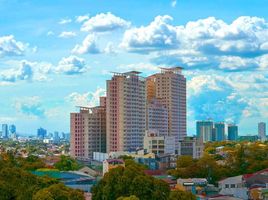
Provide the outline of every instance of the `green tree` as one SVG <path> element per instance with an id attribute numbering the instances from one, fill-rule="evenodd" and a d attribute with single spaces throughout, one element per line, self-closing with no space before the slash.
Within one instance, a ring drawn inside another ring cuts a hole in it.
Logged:
<path id="1" fill-rule="evenodd" d="M 71 171 L 79 169 L 79 165 L 76 160 L 75 160 L 72 158 L 71 157 L 62 155 L 60 158 L 60 161 L 56 162 L 54 165 L 54 167 L 61 171 Z"/>
<path id="2" fill-rule="evenodd" d="M 196 199 L 195 195 L 191 194 L 193 193 L 181 191 L 180 190 L 176 190 L 174 191 L 173 191 L 170 193 L 169 200 L 194 200 Z"/>
<path id="3" fill-rule="evenodd" d="M 33 200 L 55 200 L 53 199 L 60 200 L 82 200 L 84 199 L 83 192 L 81 191 L 71 189 L 66 187 L 62 184 L 56 184 L 52 185 L 47 188 L 42 189 L 37 192 L 37 193 L 33 195 Z"/>
<path id="4" fill-rule="evenodd" d="M 125 168 L 121 167 L 118 167 L 109 171 L 109 172 L 105 174 L 103 178 L 97 185 L 92 188 L 92 200 L 113 200 L 122 197 L 127 197 L 133 195 L 135 195 L 138 199 L 143 200 L 167 200 L 169 196 L 169 185 L 161 180 L 158 180 L 150 176 L 144 174 L 143 170 L 143 166 L 135 163 L 131 164 L 129 163 Z"/>
<path id="5" fill-rule="evenodd" d="M 138 198 L 134 195 L 132 195 L 128 197 L 120 197 L 116 199 L 118 200 L 139 200 L 139 198 Z"/>

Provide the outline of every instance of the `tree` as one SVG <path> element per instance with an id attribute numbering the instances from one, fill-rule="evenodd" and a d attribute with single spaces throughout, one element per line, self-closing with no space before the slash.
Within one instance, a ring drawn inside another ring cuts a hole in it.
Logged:
<path id="1" fill-rule="evenodd" d="M 52 200 L 56 199 L 63 200 L 82 200 L 84 199 L 83 192 L 81 191 L 71 189 L 66 187 L 62 184 L 56 184 L 52 185 L 47 188 L 42 189 L 37 192 L 37 193 L 33 195 L 33 200 Z"/>
<path id="2" fill-rule="evenodd" d="M 181 191 L 180 190 L 176 190 L 174 191 L 173 191 L 170 193 L 169 200 L 194 200 L 196 199 L 195 195 L 191 194 L 193 193 Z"/>
<path id="3" fill-rule="evenodd" d="M 135 195 L 138 199 L 143 200 L 167 200 L 169 196 L 170 191 L 169 189 L 169 185 L 161 180 L 158 180 L 143 173 L 143 166 L 136 163 L 128 163 L 125 168 L 121 167 L 118 167 L 109 171 L 109 172 L 105 174 L 103 178 L 97 185 L 92 188 L 92 200 L 100 200 L 104 199 L 107 200 L 112 200 L 123 197 L 127 197 L 133 195 Z"/>
<path id="4" fill-rule="evenodd" d="M 120 197 L 116 199 L 118 200 L 139 200 L 139 198 L 138 198 L 134 195 L 132 195 L 128 197 Z"/>
<path id="5" fill-rule="evenodd" d="M 54 167 L 61 171 L 71 171 L 79 169 L 79 165 L 76 160 L 75 160 L 72 158 L 71 157 L 62 155 L 60 158 L 60 161 L 56 162 L 54 165 Z"/>

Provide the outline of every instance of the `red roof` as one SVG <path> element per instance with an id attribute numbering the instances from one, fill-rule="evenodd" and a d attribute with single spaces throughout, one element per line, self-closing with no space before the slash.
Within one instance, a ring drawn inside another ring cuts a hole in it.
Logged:
<path id="1" fill-rule="evenodd" d="M 253 176 L 253 175 L 257 175 L 263 173 L 263 172 L 267 172 L 268 174 L 268 168 L 261 170 L 251 174 L 244 174 L 243 177 L 245 179 L 247 179 Z"/>

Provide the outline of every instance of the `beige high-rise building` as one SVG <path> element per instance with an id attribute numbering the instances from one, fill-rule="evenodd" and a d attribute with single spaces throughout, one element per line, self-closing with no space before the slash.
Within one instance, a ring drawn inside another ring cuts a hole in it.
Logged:
<path id="1" fill-rule="evenodd" d="M 178 142 L 186 136 L 186 128 L 187 130 L 186 123 L 186 78 L 182 74 L 182 67 L 176 67 L 174 68 L 161 68 L 161 72 L 151 76 L 146 79 L 147 98 L 150 102 L 154 98 L 158 99 L 166 107 L 168 114 L 168 135 L 175 137 L 176 149 L 178 148 Z"/>
<path id="2" fill-rule="evenodd" d="M 144 78 L 139 76 L 140 73 L 135 71 L 124 73 L 114 73 L 112 79 L 107 81 L 107 113 L 106 117 L 107 121 L 107 152 L 126 151 L 133 151 L 137 149 L 143 147 L 143 138 L 145 134 L 146 124 L 146 103 L 145 82 Z"/>
<path id="3" fill-rule="evenodd" d="M 95 107 L 91 108 L 85 107 L 80 107 L 80 111 L 77 113 L 71 113 L 71 119 L 70 123 L 71 127 L 71 135 L 70 152 L 72 157 L 83 160 L 87 160 L 93 158 L 93 152 L 106 152 L 106 112 L 105 97 L 101 97 L 100 100 L 101 101 L 100 106 Z"/>
<path id="4" fill-rule="evenodd" d="M 159 136 L 168 136 L 168 109 L 163 105 L 159 99 L 152 98 L 150 102 L 149 100 L 147 103 L 146 116 L 146 130 L 148 131 L 152 130 L 157 132 Z"/>

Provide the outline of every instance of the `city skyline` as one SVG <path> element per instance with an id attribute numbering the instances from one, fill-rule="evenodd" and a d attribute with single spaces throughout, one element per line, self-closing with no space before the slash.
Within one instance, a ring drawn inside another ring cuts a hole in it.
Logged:
<path id="1" fill-rule="evenodd" d="M 261 0 L 253 3 L 249 1 L 207 1 L 201 3 L 197 1 L 171 1 L 167 0 L 139 2 L 110 1 L 99 5 L 94 1 L 69 1 L 65 3 L 61 1 L 12 1 L 0 0 L 0 18 L 5 19 L 0 22 L 1 27 L 0 34 L 0 91 L 1 95 L 0 124 L 16 124 L 18 132 L 35 134 L 38 127 L 43 127 L 49 130 L 57 130 L 69 132 L 69 113 L 75 111 L 75 106 L 88 106 L 92 107 L 97 105 L 99 96 L 104 95 L 106 89 L 105 80 L 112 78 L 111 71 L 124 72 L 132 70 L 137 70 L 143 72 L 142 76 L 148 76 L 157 72 L 159 67 L 169 67 L 180 66 L 185 69 L 184 74 L 187 79 L 187 115 L 188 135 L 195 134 L 195 121 L 211 118 L 216 121 L 235 122 L 239 127 L 239 134 L 257 134 L 256 125 L 262 121 L 267 122 L 268 113 L 267 103 L 268 97 L 267 90 L 268 76 L 267 71 L 268 47 L 267 43 L 268 33 L 268 15 L 265 9 L 267 1 Z M 124 9 L 119 8 L 124 5 Z"/>

